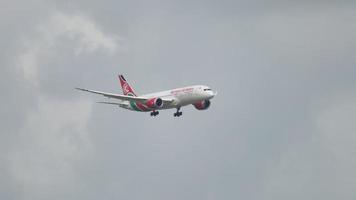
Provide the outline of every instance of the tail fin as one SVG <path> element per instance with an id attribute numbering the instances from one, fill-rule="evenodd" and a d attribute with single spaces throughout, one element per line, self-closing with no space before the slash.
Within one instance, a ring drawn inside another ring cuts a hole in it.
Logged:
<path id="1" fill-rule="evenodd" d="M 120 82 L 123 92 L 124 95 L 132 96 L 136 96 L 136 95 L 134 91 L 127 81 L 126 80 L 123 75 L 118 75 Z"/>

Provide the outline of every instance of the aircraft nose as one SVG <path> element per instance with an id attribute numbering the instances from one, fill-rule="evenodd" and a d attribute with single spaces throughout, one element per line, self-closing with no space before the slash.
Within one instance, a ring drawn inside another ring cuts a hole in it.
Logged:
<path id="1" fill-rule="evenodd" d="M 214 98 L 212 97 L 216 96 L 217 92 L 209 91 L 208 95 L 209 97 L 210 98 Z"/>

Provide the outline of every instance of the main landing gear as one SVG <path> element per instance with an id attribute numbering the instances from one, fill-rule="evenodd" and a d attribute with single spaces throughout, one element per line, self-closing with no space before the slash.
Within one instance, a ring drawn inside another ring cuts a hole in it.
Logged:
<path id="1" fill-rule="evenodd" d="M 177 111 L 178 112 L 174 113 L 174 117 L 178 117 L 182 115 L 182 112 L 179 112 L 180 108 L 179 106 L 177 109 Z"/>
<path id="2" fill-rule="evenodd" d="M 153 111 L 149 114 L 152 116 L 155 116 L 159 114 L 159 112 L 157 111 Z"/>

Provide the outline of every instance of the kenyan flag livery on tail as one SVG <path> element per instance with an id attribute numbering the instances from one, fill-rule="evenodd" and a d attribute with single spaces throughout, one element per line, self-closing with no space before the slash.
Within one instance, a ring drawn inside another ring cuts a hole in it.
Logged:
<path id="1" fill-rule="evenodd" d="M 131 96 L 137 96 L 132 88 L 126 80 L 123 75 L 118 75 L 123 92 L 124 95 Z M 133 101 L 129 101 L 131 108 L 135 110 L 136 111 L 150 111 L 142 104 L 137 102 L 137 103 Z"/>
<path id="2" fill-rule="evenodd" d="M 136 96 L 136 95 L 132 88 L 126 80 L 123 75 L 118 75 L 120 82 L 123 92 L 124 95 L 132 96 Z"/>

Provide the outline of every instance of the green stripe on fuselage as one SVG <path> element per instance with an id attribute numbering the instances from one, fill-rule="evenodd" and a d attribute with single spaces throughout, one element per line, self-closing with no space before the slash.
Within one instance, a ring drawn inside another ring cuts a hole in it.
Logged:
<path id="1" fill-rule="evenodd" d="M 139 109 L 134 101 L 130 101 L 130 104 L 132 108 L 136 111 L 143 111 Z"/>

